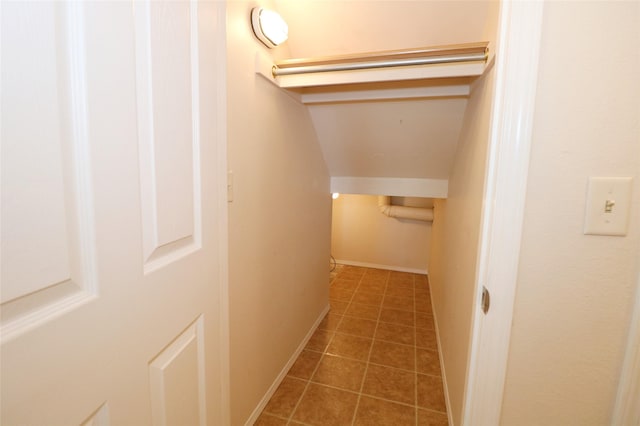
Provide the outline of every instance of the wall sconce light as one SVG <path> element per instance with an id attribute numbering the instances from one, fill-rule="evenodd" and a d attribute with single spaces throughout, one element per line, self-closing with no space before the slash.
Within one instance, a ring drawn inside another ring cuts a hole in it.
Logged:
<path id="1" fill-rule="evenodd" d="M 288 26 L 282 17 L 277 13 L 271 10 L 266 9 L 259 7 L 255 7 L 251 13 L 251 20 L 254 33 L 259 40 L 268 47 L 271 48 L 275 47 L 285 42 L 288 37 Z"/>
<path id="2" fill-rule="evenodd" d="M 340 194 L 336 192 L 337 193 L 332 193 L 332 199 L 334 199 L 334 200 L 339 198 Z"/>

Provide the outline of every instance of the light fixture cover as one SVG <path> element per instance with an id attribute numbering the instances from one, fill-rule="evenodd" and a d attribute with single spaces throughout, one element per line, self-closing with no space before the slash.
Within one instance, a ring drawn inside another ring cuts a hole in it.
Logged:
<path id="1" fill-rule="evenodd" d="M 258 39 L 269 48 L 275 47 L 285 42 L 288 37 L 288 26 L 282 17 L 277 13 L 271 10 L 257 7 L 252 10 L 251 14 L 253 31 Z"/>

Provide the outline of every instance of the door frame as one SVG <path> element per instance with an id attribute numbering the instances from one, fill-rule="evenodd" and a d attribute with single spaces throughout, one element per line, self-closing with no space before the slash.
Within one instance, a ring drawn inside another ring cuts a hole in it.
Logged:
<path id="1" fill-rule="evenodd" d="M 629 331 L 625 355 L 619 378 L 619 383 L 611 423 L 613 425 L 628 425 L 637 424 L 640 420 L 640 400 L 637 398 L 640 393 L 640 273 L 639 273 L 636 287 L 635 302 L 630 322 Z"/>
<path id="2" fill-rule="evenodd" d="M 492 107 L 492 116 L 481 224 L 481 232 L 476 275 L 476 299 L 473 309 L 472 331 L 461 424 L 499 424 L 501 413 L 516 289 L 523 218 L 524 214 L 532 130 L 535 108 L 535 98 L 538 75 L 538 63 L 543 17 L 543 1 L 523 2 L 515 0 L 501 1 L 496 58 L 496 87 Z M 491 292 L 491 306 L 487 315 L 483 314 L 480 305 L 483 286 Z"/>
<path id="3" fill-rule="evenodd" d="M 220 382 L 221 410 L 220 417 L 223 425 L 231 425 L 230 386 L 230 361 L 229 282 L 228 206 L 227 117 L 227 28 L 226 21 L 227 11 L 226 2 L 216 2 L 216 70 L 217 79 L 216 84 L 216 145 L 217 163 L 215 164 L 217 180 L 217 213 L 218 221 L 217 225 L 218 241 L 217 251 L 218 255 L 219 315 L 219 340 Z"/>

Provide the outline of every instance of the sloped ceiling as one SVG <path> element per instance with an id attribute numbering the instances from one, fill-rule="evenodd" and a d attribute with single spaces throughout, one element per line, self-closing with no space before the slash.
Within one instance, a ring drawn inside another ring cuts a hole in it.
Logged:
<path id="1" fill-rule="evenodd" d="M 466 97 L 426 99 L 329 103 L 308 106 L 332 180 L 332 187 L 339 178 L 390 178 L 442 180 L 445 184 L 452 164 L 466 106 Z M 344 0 L 274 0 L 274 6 L 289 24 L 289 39 L 287 46 L 290 58 L 303 58 L 473 42 L 488 40 L 487 29 L 495 19 L 495 3 L 484 1 L 440 1 L 422 0 L 412 1 L 384 0 L 352 1 Z M 364 193 L 384 193 L 374 186 L 357 192 Z M 410 192 L 384 195 L 426 195 Z"/>

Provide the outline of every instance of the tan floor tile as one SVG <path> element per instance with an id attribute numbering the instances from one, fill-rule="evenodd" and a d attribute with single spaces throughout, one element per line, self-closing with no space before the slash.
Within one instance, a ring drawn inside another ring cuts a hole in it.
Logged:
<path id="1" fill-rule="evenodd" d="M 346 310 L 345 315 L 361 318 L 373 320 L 377 320 L 379 314 L 380 308 L 376 306 L 370 305 L 366 305 L 352 302 Z"/>
<path id="2" fill-rule="evenodd" d="M 405 426 L 414 426 L 416 421 L 415 418 L 415 408 L 408 406 L 372 398 L 362 395 L 358 408 L 354 424 L 360 426 L 378 426 L 382 425 Z"/>
<path id="3" fill-rule="evenodd" d="M 414 289 L 414 285 L 412 282 L 393 280 L 395 279 L 390 278 L 387 283 L 387 286 L 399 287 L 403 288 Z"/>
<path id="4" fill-rule="evenodd" d="M 318 327 L 319 329 L 330 330 L 335 330 L 342 319 L 342 315 L 334 314 L 330 312 L 325 317 L 321 322 Z"/>
<path id="5" fill-rule="evenodd" d="M 433 330 L 418 328 L 416 331 L 416 346 L 424 348 L 433 350 L 437 350 L 437 339 L 436 335 L 435 330 Z"/>
<path id="6" fill-rule="evenodd" d="M 266 413 L 262 413 L 254 424 L 254 426 L 287 426 L 287 420 L 270 415 Z"/>
<path id="7" fill-rule="evenodd" d="M 385 295 L 384 299 L 382 304 L 383 308 L 391 309 L 395 309 L 409 311 L 413 311 L 415 310 L 414 306 L 414 302 L 413 298 L 392 296 L 388 295 Z"/>
<path id="8" fill-rule="evenodd" d="M 431 299 L 420 299 L 416 300 L 416 312 L 426 312 L 431 313 Z"/>
<path id="9" fill-rule="evenodd" d="M 414 281 L 416 285 L 425 286 L 429 287 L 428 286 L 429 284 L 428 275 L 419 274 L 414 276 Z"/>
<path id="10" fill-rule="evenodd" d="M 358 289 L 369 293 L 382 294 L 384 293 L 387 286 L 385 280 L 370 280 L 365 277 L 361 282 Z"/>
<path id="11" fill-rule="evenodd" d="M 394 309 L 382 308 L 379 319 L 379 321 L 384 322 L 401 325 L 413 327 L 415 325 L 414 320 L 414 312 L 405 311 Z"/>
<path id="12" fill-rule="evenodd" d="M 307 350 L 303 350 L 300 354 L 291 368 L 287 374 L 291 376 L 308 380 L 310 379 L 322 355 L 321 353 Z"/>
<path id="13" fill-rule="evenodd" d="M 367 361 L 372 343 L 372 339 L 336 333 L 326 352 L 329 354 L 337 355 L 364 361 Z"/>
<path id="14" fill-rule="evenodd" d="M 363 337 L 373 337 L 375 331 L 376 325 L 376 321 L 365 319 L 345 316 L 340 324 L 336 330 L 342 333 L 351 334 Z"/>
<path id="15" fill-rule="evenodd" d="M 390 275 L 390 271 L 388 270 L 372 268 L 368 268 L 365 272 L 365 276 L 368 277 L 383 277 L 386 279 Z"/>
<path id="16" fill-rule="evenodd" d="M 341 301 L 349 302 L 351 299 L 354 293 L 352 290 L 348 290 L 337 288 L 331 287 L 329 291 L 329 295 L 330 299 Z"/>
<path id="17" fill-rule="evenodd" d="M 415 371 L 415 356 L 414 347 L 376 340 L 374 340 L 371 355 L 369 361 L 372 363 L 380 364 L 412 371 Z"/>
<path id="18" fill-rule="evenodd" d="M 414 296 L 414 291 L 412 288 L 406 287 L 398 287 L 390 285 L 386 287 L 386 292 L 385 294 L 390 296 L 405 297 L 413 298 Z"/>
<path id="19" fill-rule="evenodd" d="M 389 341 L 391 342 L 409 345 L 415 345 L 415 329 L 412 327 L 408 327 L 400 325 L 380 322 L 376 330 L 375 338 L 381 340 Z"/>
<path id="20" fill-rule="evenodd" d="M 317 329 L 309 340 L 305 348 L 306 349 L 323 352 L 326 348 L 334 334 L 333 332 L 327 330 Z"/>
<path id="21" fill-rule="evenodd" d="M 435 329 L 435 325 L 433 316 L 429 313 L 417 312 L 416 315 L 416 327 L 420 328 L 424 328 L 428 329 L 433 330 Z"/>
<path id="22" fill-rule="evenodd" d="M 389 279 L 394 281 L 401 282 L 408 282 L 413 283 L 414 281 L 414 274 L 406 272 L 392 271 L 391 270 Z"/>
<path id="23" fill-rule="evenodd" d="M 420 374 L 418 374 L 418 396 L 417 401 L 419 406 L 441 412 L 446 412 L 446 408 L 443 389 L 442 380 L 438 377 Z"/>
<path id="24" fill-rule="evenodd" d="M 321 385 L 311 383 L 302 398 L 293 416 L 293 419 L 302 422 L 315 425 L 349 425 L 353 417 L 358 397 L 357 394 L 342 390 L 331 388 Z"/>
<path id="25" fill-rule="evenodd" d="M 332 287 L 333 288 L 345 290 L 350 291 L 355 291 L 359 284 L 359 280 L 351 280 L 340 278 L 336 278 L 331 285 Z"/>
<path id="26" fill-rule="evenodd" d="M 448 418 L 446 414 L 422 409 L 418 409 L 418 426 L 448 426 Z"/>
<path id="27" fill-rule="evenodd" d="M 345 269 L 343 268 L 337 275 L 338 280 L 339 279 L 343 279 L 360 280 L 364 274 L 364 271 L 350 270 Z"/>
<path id="28" fill-rule="evenodd" d="M 422 298 L 430 298 L 430 292 L 428 288 L 429 287 L 417 287 L 415 290 L 414 295 L 415 293 L 415 297 Z"/>
<path id="29" fill-rule="evenodd" d="M 332 299 L 330 299 L 330 312 L 336 314 L 343 314 L 346 310 L 349 305 L 349 302 L 339 301 Z"/>
<path id="30" fill-rule="evenodd" d="M 359 392 L 363 380 L 366 367 L 366 362 L 329 355 L 325 355 L 322 359 L 311 381 L 349 390 Z"/>
<path id="31" fill-rule="evenodd" d="M 352 301 L 358 303 L 370 305 L 378 306 L 382 303 L 383 295 L 382 293 L 369 293 L 358 289 L 354 295 Z"/>
<path id="32" fill-rule="evenodd" d="M 303 393 L 307 382 L 305 381 L 286 376 L 272 397 L 267 404 L 264 410 L 267 413 L 283 417 L 288 417 L 290 416 Z"/>
<path id="33" fill-rule="evenodd" d="M 367 370 L 362 392 L 364 394 L 413 405 L 415 404 L 415 373 L 384 366 L 370 364 Z"/>
<path id="34" fill-rule="evenodd" d="M 430 375 L 441 376 L 441 371 L 439 357 L 437 351 L 420 348 L 416 348 L 416 370 L 420 373 L 428 374 Z"/>

